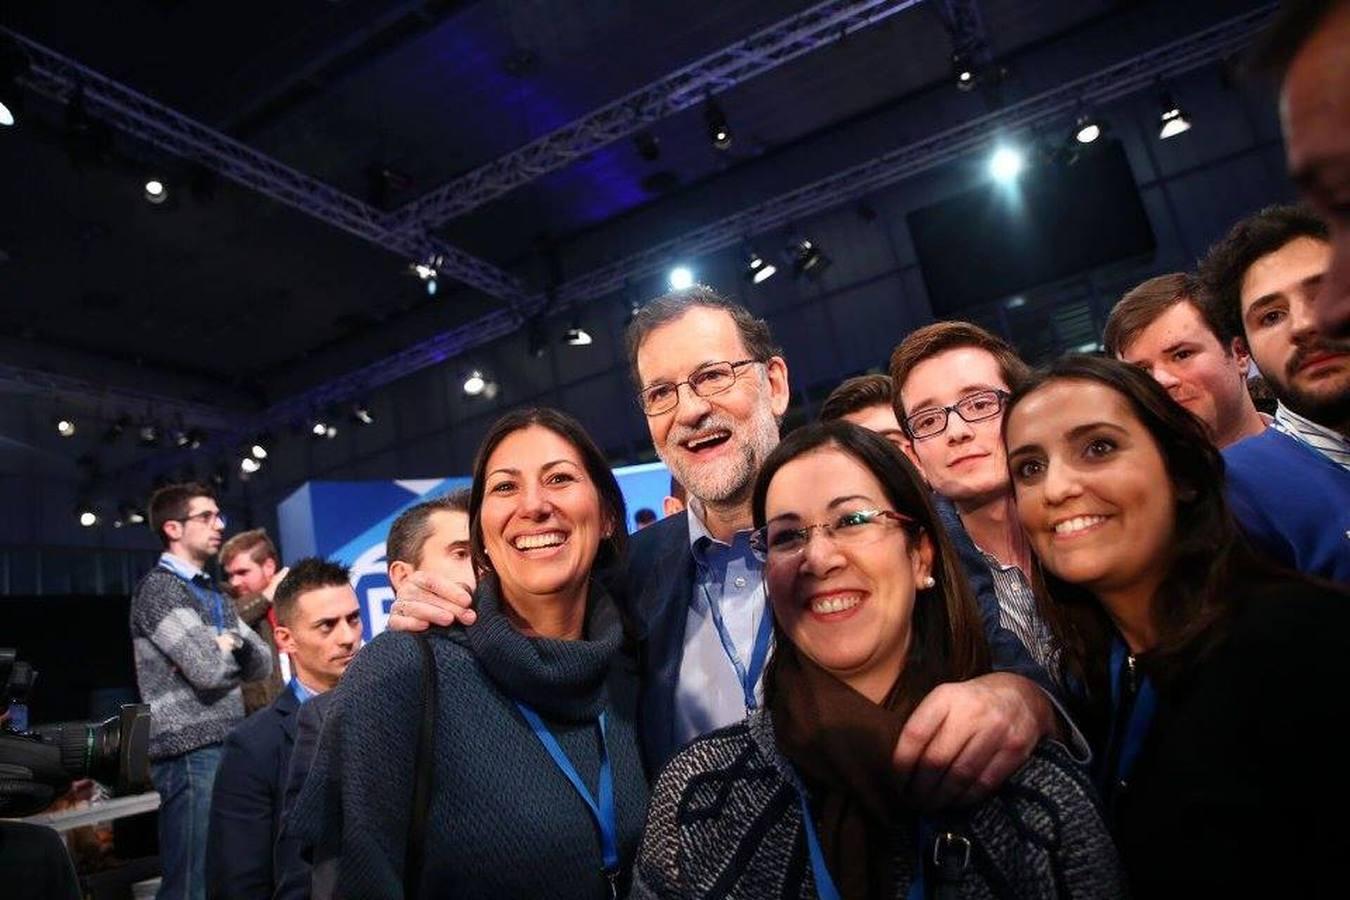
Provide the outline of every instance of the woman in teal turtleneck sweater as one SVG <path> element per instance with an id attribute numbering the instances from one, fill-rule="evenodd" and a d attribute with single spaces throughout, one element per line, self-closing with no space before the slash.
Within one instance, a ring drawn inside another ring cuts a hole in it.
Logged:
<path id="1" fill-rule="evenodd" d="M 438 678 L 432 791 L 418 895 L 492 898 L 525 897 L 601 898 L 624 893 L 645 814 L 647 783 L 636 730 L 637 672 L 618 609 L 597 574 L 623 559 L 626 537 L 623 497 L 602 455 L 576 421 L 551 409 L 509 413 L 494 425 L 477 453 L 470 506 L 471 540 L 482 575 L 476 594 L 477 622 L 432 635 Z M 342 897 L 404 897 L 406 844 L 413 792 L 422 656 L 414 635 L 385 633 L 360 653 L 339 686 L 312 770 L 289 824 L 312 849 L 317 867 L 332 866 Z"/>

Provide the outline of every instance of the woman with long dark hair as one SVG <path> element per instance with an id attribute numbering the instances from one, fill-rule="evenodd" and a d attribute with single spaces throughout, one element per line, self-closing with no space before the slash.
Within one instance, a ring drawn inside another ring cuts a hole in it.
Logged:
<path id="1" fill-rule="evenodd" d="M 843 421 L 806 426 L 792 433 L 769 455 L 755 483 L 753 545 L 765 560 L 766 583 L 775 619 L 776 645 L 765 675 L 765 706 L 741 723 L 698 738 L 670 762 L 655 784 L 635 880 L 637 897 L 1094 897 L 1120 896 L 1121 872 L 1087 780 L 1060 745 L 1047 743 L 985 803 L 930 819 L 906 803 L 891 760 L 907 716 L 939 684 L 973 678 L 990 670 L 981 621 L 961 566 L 931 507 L 926 487 L 913 467 L 886 439 Z"/>
<path id="2" fill-rule="evenodd" d="M 1060 645 L 1062 668 L 1076 695 L 1076 715 L 1094 746 L 1096 778 L 1136 896 L 1231 896 L 1272 889 L 1282 896 L 1320 896 L 1320 891 L 1345 890 L 1333 853 L 1341 852 L 1347 781 L 1343 746 L 1335 739 L 1350 708 L 1340 684 L 1350 649 L 1350 592 L 1276 567 L 1251 552 L 1225 503 L 1222 459 L 1199 422 L 1147 374 L 1122 362 L 1070 355 L 1034 376 L 1008 400 L 1004 428 L 1019 517 L 1037 555 L 1042 611 Z"/>
<path id="3" fill-rule="evenodd" d="M 474 623 L 430 636 L 435 676 L 428 682 L 417 635 L 385 632 L 360 652 L 340 684 L 311 771 L 290 822 L 342 896 L 363 898 L 408 896 L 604 898 L 624 893 L 646 810 L 647 782 L 636 733 L 637 669 L 619 611 L 604 585 L 606 569 L 623 564 L 626 540 L 624 498 L 603 456 L 576 421 L 552 409 L 512 411 L 492 425 L 476 456 L 470 501 L 471 543 L 479 570 Z M 431 754 L 420 755 L 419 727 L 432 720 Z M 430 798 L 419 813 L 417 797 Z"/>

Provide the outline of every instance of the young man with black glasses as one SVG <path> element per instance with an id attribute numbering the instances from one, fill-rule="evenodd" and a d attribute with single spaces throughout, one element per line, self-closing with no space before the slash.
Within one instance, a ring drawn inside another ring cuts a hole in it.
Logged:
<path id="1" fill-rule="evenodd" d="M 1028 367 L 1005 341 L 977 326 L 956 321 L 935 323 L 909 334 L 894 351 L 890 363 L 896 413 L 909 440 L 908 453 L 937 495 L 947 501 L 937 506 L 949 530 L 967 533 L 990 570 L 999 604 L 1001 626 L 1015 634 L 1038 663 L 1053 673 L 1056 668 L 1048 629 L 1038 614 L 1029 580 L 1030 554 L 1012 509 L 1012 490 L 1001 432 L 1003 401 L 1028 375 Z"/>
<path id="2" fill-rule="evenodd" d="M 245 717 L 240 683 L 267 677 L 271 670 L 271 653 L 265 642 L 237 617 L 232 603 L 204 570 L 221 547 L 225 520 L 211 491 L 198 483 L 170 485 L 156 491 L 148 503 L 150 523 L 165 549 L 158 563 L 139 583 L 131 600 L 130 623 L 141 698 L 152 707 L 150 751 L 152 781 L 160 795 L 159 842 L 162 879 L 157 897 L 192 900 L 205 897 L 204 864 L 211 795 L 224 737 Z"/>

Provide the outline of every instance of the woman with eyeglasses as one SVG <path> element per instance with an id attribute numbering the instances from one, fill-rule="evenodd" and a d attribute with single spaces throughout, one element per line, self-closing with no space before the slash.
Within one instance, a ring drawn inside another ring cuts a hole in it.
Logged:
<path id="1" fill-rule="evenodd" d="M 1223 462 L 1202 424 L 1142 370 L 1113 360 L 1071 355 L 1032 377 L 1008 400 L 1004 431 L 1019 516 L 1039 560 L 1042 609 L 1059 643 L 1076 718 L 1093 745 L 1096 780 L 1135 896 L 1345 896 L 1346 819 L 1350 783 L 1340 731 L 1350 710 L 1342 684 L 1350 647 L 1350 591 L 1265 563 L 1244 541 L 1225 501 Z"/>
<path id="2" fill-rule="evenodd" d="M 1047 743 L 988 800 L 970 809 L 925 817 L 906 803 L 904 787 L 893 774 L 892 755 L 906 718 L 939 683 L 973 678 L 989 670 L 989 654 L 973 599 L 951 546 L 938 525 L 919 474 L 884 438 L 838 420 L 795 430 L 767 459 L 754 486 L 754 547 L 763 555 L 777 643 L 765 674 L 765 705 L 745 721 L 697 739 L 669 763 L 654 787 L 635 879 L 636 897 L 856 898 L 937 897 L 1121 897 L 1119 865 L 1087 780 L 1058 744 Z"/>

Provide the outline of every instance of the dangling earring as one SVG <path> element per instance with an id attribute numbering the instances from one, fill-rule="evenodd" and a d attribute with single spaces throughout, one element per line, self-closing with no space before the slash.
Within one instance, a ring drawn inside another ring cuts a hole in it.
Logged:
<path id="1" fill-rule="evenodd" d="M 925 577 L 921 583 L 921 589 L 925 590 L 934 588 L 936 584 L 936 579 L 930 575 Z"/>

